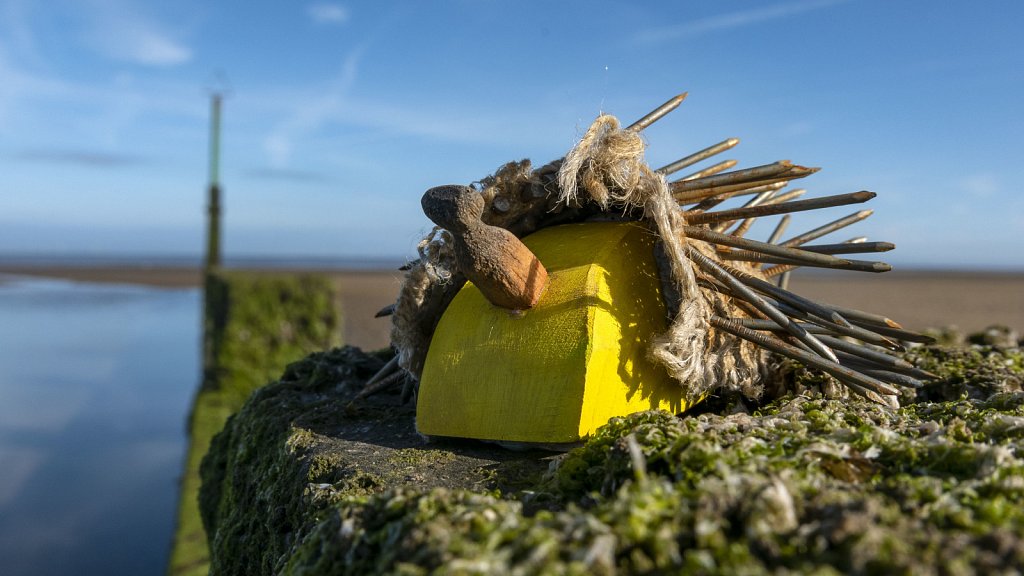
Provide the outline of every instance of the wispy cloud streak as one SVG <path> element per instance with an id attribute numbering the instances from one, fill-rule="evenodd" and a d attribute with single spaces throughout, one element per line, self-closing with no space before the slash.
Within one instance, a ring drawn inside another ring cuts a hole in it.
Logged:
<path id="1" fill-rule="evenodd" d="M 89 11 L 90 29 L 86 35 L 87 42 L 96 50 L 108 58 L 150 66 L 173 66 L 188 62 L 193 57 L 192 50 L 152 17 L 139 12 L 132 6 L 117 0 L 94 0 Z"/>
<path id="2" fill-rule="evenodd" d="M 278 125 L 264 141 L 264 148 L 272 168 L 280 170 L 287 168 L 290 161 L 294 140 L 302 138 L 318 130 L 327 122 L 337 115 L 338 111 L 356 79 L 363 51 L 362 47 L 355 49 L 345 58 L 340 75 L 327 92 L 313 101 L 304 103 L 294 114 Z"/>
<path id="3" fill-rule="evenodd" d="M 651 28 L 639 32 L 634 39 L 640 44 L 654 44 L 695 37 L 716 32 L 725 31 L 758 24 L 768 21 L 794 16 L 807 12 L 833 7 L 845 3 L 851 0 L 804 0 L 800 1 L 726 13 L 699 19 L 677 25 Z"/>
<path id="4" fill-rule="evenodd" d="M 330 3 L 316 3 L 307 6 L 307 14 L 316 24 L 344 24 L 349 20 L 350 16 L 349 11 L 342 5 Z"/>
<path id="5" fill-rule="evenodd" d="M 140 157 L 122 154 L 98 152 L 83 150 L 57 149 L 37 149 L 35 150 L 26 150 L 13 154 L 13 158 L 17 160 L 41 163 L 95 167 L 120 167 L 138 164 L 143 161 Z"/>

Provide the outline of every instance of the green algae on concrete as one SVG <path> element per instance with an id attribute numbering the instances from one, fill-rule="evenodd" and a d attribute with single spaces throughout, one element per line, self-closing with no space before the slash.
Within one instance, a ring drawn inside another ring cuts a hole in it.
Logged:
<path id="1" fill-rule="evenodd" d="M 817 393 L 788 394 L 749 410 L 742 401 L 721 402 L 714 411 L 681 417 L 651 411 L 613 420 L 581 447 L 557 458 L 541 453 L 512 453 L 478 443 L 418 441 L 411 431 L 411 408 L 383 399 L 347 412 L 343 407 L 370 371 L 357 368 L 366 356 L 350 348 L 297 363 L 281 381 L 258 392 L 217 438 L 203 467 L 203 514 L 213 537 L 211 574 L 429 574 L 881 573 L 934 574 L 1012 573 L 1024 564 L 1024 404 L 1020 348 L 975 345 L 968 348 L 921 347 L 909 352 L 943 379 L 904 399 L 904 407 L 896 411 L 853 398 L 829 398 Z M 790 391 L 813 379 L 780 370 Z M 315 374 L 346 373 L 330 379 Z"/>
<path id="2" fill-rule="evenodd" d="M 313 351 L 337 345 L 340 339 L 342 319 L 337 287 L 328 277 L 314 274 L 220 272 L 206 277 L 204 321 L 204 374 L 194 401 L 188 424 L 190 444 L 181 481 L 176 531 L 168 571 L 172 575 L 199 575 L 208 573 L 209 551 L 198 508 L 199 466 L 211 440 L 231 414 L 239 410 L 252 391 L 277 378 L 288 363 L 301 358 Z"/>
<path id="3" fill-rule="evenodd" d="M 515 481 L 530 475 L 538 479 L 547 468 L 551 453 L 512 452 L 468 442 L 427 443 L 414 430 L 412 405 L 399 405 L 396 394 L 386 393 L 349 405 L 364 383 L 390 359 L 390 351 L 366 354 L 351 346 L 315 354 L 289 366 L 280 380 L 257 391 L 216 437 L 202 465 L 201 509 L 210 540 L 212 574 L 274 574 L 282 570 L 291 550 L 314 527 L 350 499 L 371 495 L 395 486 L 479 490 L 487 494 L 503 487 L 503 470 L 511 470 Z"/>

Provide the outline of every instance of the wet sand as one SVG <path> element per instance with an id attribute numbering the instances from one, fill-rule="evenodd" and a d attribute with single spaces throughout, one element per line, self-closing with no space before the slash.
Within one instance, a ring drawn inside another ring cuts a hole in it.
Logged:
<path id="1" fill-rule="evenodd" d="M 884 314 L 913 331 L 954 325 L 967 332 L 975 332 L 994 324 L 1006 325 L 1019 331 L 1024 331 L 1024 273 L 896 271 L 884 274 L 817 274 L 794 275 L 789 288 L 811 298 L 852 308 Z"/>
<path id="2" fill-rule="evenodd" d="M 818 300 L 886 315 L 913 330 L 954 325 L 967 332 L 979 330 L 993 324 L 1002 324 L 1024 331 L 1024 273 L 913 271 L 895 271 L 883 274 L 796 273 L 789 288 L 799 293 Z M 399 290 L 402 273 L 397 271 L 354 271 L 318 270 L 337 278 L 345 306 L 345 341 L 369 350 L 386 346 L 389 342 L 390 320 L 373 318 L 378 310 L 394 302 Z M 0 274 L 42 276 L 87 282 L 128 283 L 174 288 L 199 287 L 202 273 L 196 268 L 105 267 L 74 268 L 64 267 L 0 266 Z"/>

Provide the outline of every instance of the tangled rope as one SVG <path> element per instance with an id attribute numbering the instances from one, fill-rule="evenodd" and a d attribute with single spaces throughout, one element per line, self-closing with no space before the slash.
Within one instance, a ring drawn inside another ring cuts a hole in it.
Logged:
<path id="1" fill-rule="evenodd" d="M 578 203 L 581 190 L 605 210 L 611 206 L 643 209 L 644 219 L 652 224 L 662 242 L 670 267 L 671 280 L 681 298 L 680 306 L 666 333 L 653 341 L 649 352 L 654 359 L 664 365 L 675 379 L 686 386 L 691 396 L 698 397 L 715 385 L 717 377 L 714 353 L 709 353 L 706 344 L 709 338 L 711 307 L 698 286 L 692 265 L 686 255 L 686 238 L 682 231 L 685 222 L 663 176 L 652 170 L 644 160 L 645 143 L 637 132 L 620 129 L 619 121 L 612 115 L 600 115 L 580 141 L 566 156 L 558 175 L 561 202 Z"/>

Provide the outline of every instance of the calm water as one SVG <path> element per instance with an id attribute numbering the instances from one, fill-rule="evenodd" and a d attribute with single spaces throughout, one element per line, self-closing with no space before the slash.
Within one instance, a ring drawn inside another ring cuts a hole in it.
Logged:
<path id="1" fill-rule="evenodd" d="M 200 296 L 198 290 L 173 290 L 0 277 L 0 575 L 93 574 L 164 574 L 174 522 L 178 479 L 185 449 L 185 419 L 200 370 L 198 365 Z"/>

